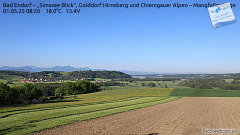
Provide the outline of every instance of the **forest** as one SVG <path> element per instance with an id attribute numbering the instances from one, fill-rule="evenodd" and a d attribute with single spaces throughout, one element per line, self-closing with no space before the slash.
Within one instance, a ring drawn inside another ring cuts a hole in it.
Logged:
<path id="1" fill-rule="evenodd" d="M 122 72 L 118 71 L 95 71 L 88 70 L 84 71 L 79 71 L 67 72 L 51 71 L 33 72 L 29 72 L 11 71 L 0 71 L 0 78 L 3 78 L 3 75 L 12 75 L 21 76 L 24 78 L 34 78 L 41 79 L 39 78 L 46 79 L 65 80 L 77 79 L 79 80 L 83 78 L 99 78 L 108 79 L 125 78 L 131 78 L 131 76 Z"/>

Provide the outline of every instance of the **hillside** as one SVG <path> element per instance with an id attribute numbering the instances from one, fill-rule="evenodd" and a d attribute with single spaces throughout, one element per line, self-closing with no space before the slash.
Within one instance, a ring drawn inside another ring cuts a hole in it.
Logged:
<path id="1" fill-rule="evenodd" d="M 12 76 L 18 76 L 24 78 L 30 78 L 41 79 L 39 78 L 46 79 L 65 80 L 77 79 L 78 80 L 84 78 L 102 78 L 107 79 L 126 78 L 131 78 L 131 76 L 122 72 L 118 71 L 94 71 L 89 70 L 85 71 L 78 71 L 68 72 L 50 71 L 34 72 L 30 72 L 12 71 L 0 71 L 0 79 L 4 79 L 8 80 Z"/>

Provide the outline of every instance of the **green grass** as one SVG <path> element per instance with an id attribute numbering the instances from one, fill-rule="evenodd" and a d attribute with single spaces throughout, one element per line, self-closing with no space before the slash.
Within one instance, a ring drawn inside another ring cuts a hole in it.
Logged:
<path id="1" fill-rule="evenodd" d="M 174 89 L 170 95 L 171 96 L 175 96 L 192 97 L 240 97 L 240 90 L 227 90 L 211 89 L 205 89 L 189 88 L 178 88 Z"/>
<path id="2" fill-rule="evenodd" d="M 137 87 L 140 88 L 138 87 L 152 88 L 147 86 L 142 86 L 142 83 L 155 83 L 156 85 L 157 86 L 153 88 L 163 88 L 165 87 L 165 83 L 166 84 L 168 88 L 178 88 L 183 86 L 179 86 L 179 82 L 181 81 L 177 80 L 175 82 L 171 81 L 135 81 L 131 82 L 127 81 L 118 81 L 121 83 L 128 83 L 128 85 L 126 86 L 113 86 L 115 87 L 110 86 L 110 88 L 114 89 L 118 87 L 119 89 L 126 88 L 128 89 L 133 87 Z M 161 85 L 162 86 L 159 86 L 159 82 Z"/>
<path id="3" fill-rule="evenodd" d="M 171 92 L 174 89 L 170 88 L 134 88 L 130 89 L 126 89 L 112 90 L 98 92 L 86 94 L 77 95 L 76 97 L 78 98 L 74 99 L 73 96 L 69 96 L 65 97 L 64 102 L 49 103 L 41 104 L 20 105 L 6 106 L 4 106 L 0 107 L 0 112 L 14 111 L 18 110 L 42 108 L 49 107 L 55 107 L 65 105 L 71 105 L 78 104 L 91 103 L 109 101 L 116 100 L 130 97 L 137 96 L 168 96 Z"/>
<path id="4" fill-rule="evenodd" d="M 14 86 L 12 85 L 14 84 L 19 86 L 25 84 L 20 82 L 20 81 L 22 77 L 21 76 L 13 75 L 8 75 L 0 73 L 0 76 L 4 78 L 2 78 L 1 77 L 0 82 L 3 82 L 4 83 L 8 81 L 12 81 L 13 84 L 10 84 L 10 86 Z"/>
<path id="5" fill-rule="evenodd" d="M 143 88 L 141 89 L 125 89 L 99 92 L 81 95 L 76 100 L 72 102 L 50 103 L 46 104 L 42 104 L 28 105 L 20 107 L 0 107 L 0 134 L 24 134 L 38 131 L 46 129 L 55 127 L 60 125 L 64 125 L 72 123 L 78 121 L 86 120 L 103 116 L 110 115 L 122 112 L 140 108 L 154 105 L 175 100 L 181 97 L 168 97 L 172 90 L 171 88 L 166 89 L 162 88 Z M 66 98 L 72 99 L 72 95 Z"/>
<path id="6" fill-rule="evenodd" d="M 234 79 L 223 79 L 227 82 L 230 83 L 234 81 Z"/>

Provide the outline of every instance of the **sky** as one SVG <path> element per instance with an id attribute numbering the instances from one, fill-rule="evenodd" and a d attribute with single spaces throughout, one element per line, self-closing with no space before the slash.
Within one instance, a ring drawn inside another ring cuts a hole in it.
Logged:
<path id="1" fill-rule="evenodd" d="M 44 3 L 53 4 L 67 2 L 67 0 L 56 0 L 52 1 L 44 0 L 22 0 L 21 2 L 16 0 L 0 0 L 0 66 L 31 66 L 48 67 L 69 65 L 75 67 L 88 67 L 94 69 L 141 71 L 176 73 L 235 73 L 240 72 L 239 52 L 240 48 L 240 0 L 234 0 L 153 0 L 110 0 L 72 1 L 70 2 L 83 3 L 90 2 L 98 3 L 100 2 L 107 3 L 167 3 L 172 4 L 176 2 L 184 4 L 201 3 L 205 4 L 214 2 L 219 4 L 229 2 L 237 5 L 233 10 L 237 23 L 213 29 L 207 8 L 195 8 L 191 7 L 185 8 L 96 8 L 81 8 L 80 14 L 69 14 L 65 13 L 59 14 L 49 14 L 45 12 L 46 8 L 41 8 L 41 14 L 7 14 L 3 13 L 3 3 L 29 3 L 31 2 L 35 4 Z"/>

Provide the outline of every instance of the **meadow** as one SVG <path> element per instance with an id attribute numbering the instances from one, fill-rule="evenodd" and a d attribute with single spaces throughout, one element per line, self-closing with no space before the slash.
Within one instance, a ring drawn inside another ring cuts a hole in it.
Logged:
<path id="1" fill-rule="evenodd" d="M 22 77 L 21 76 L 13 75 L 8 75 L 0 73 L 0 82 L 8 82 L 8 81 L 12 83 L 8 85 L 12 86 L 14 85 L 21 86 L 25 83 L 20 82 L 20 81 Z"/>
<path id="2" fill-rule="evenodd" d="M 205 89 L 189 88 L 175 88 L 170 95 L 170 96 L 174 96 L 191 97 L 240 97 L 240 90 L 228 90 L 212 89 Z"/>
<path id="3" fill-rule="evenodd" d="M 53 103 L 37 104 L 13 106 L 4 107 L 0 107 L 0 134 L 25 134 L 34 132 L 62 125 L 73 123 L 79 121 L 86 120 L 103 116 L 110 115 L 122 112 L 140 108 L 154 105 L 175 100 L 181 97 L 169 97 L 169 95 L 173 89 L 171 88 L 140 88 L 138 89 L 125 89 L 106 91 L 99 92 L 87 94 L 78 95 L 76 99 L 71 96 L 66 97 L 65 101 Z"/>

